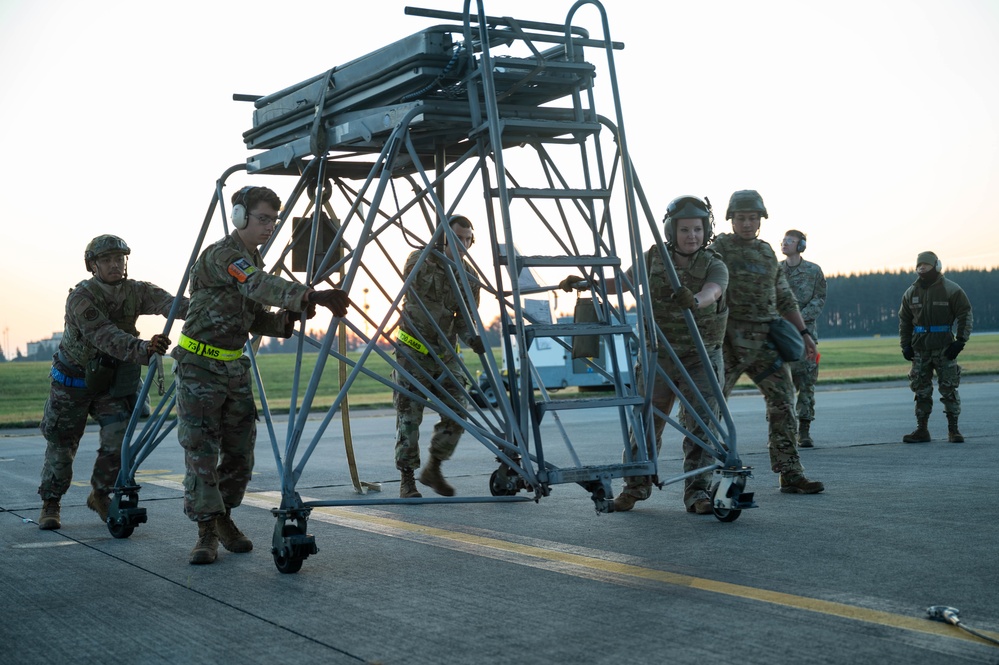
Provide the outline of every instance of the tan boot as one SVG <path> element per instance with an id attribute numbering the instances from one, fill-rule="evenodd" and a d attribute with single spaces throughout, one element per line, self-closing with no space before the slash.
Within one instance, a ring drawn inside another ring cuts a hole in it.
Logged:
<path id="1" fill-rule="evenodd" d="M 60 499 L 45 499 L 43 504 L 38 522 L 39 529 L 44 530 L 52 530 L 61 528 L 60 513 Z"/>
<path id="2" fill-rule="evenodd" d="M 218 538 L 221 543 L 228 551 L 236 553 L 245 553 L 250 552 L 253 548 L 252 541 L 242 533 L 234 523 L 231 518 L 230 510 L 228 508 L 225 514 L 217 517 L 215 521 L 215 525 Z"/>
<path id="3" fill-rule="evenodd" d="M 204 564 L 211 564 L 216 560 L 219 537 L 216 528 L 216 519 L 198 522 L 199 536 L 197 543 L 190 553 L 189 563 L 197 565 Z"/>
<path id="4" fill-rule="evenodd" d="M 422 494 L 417 490 L 413 469 L 401 469 L 400 498 L 421 498 Z"/>
<path id="5" fill-rule="evenodd" d="M 813 440 L 810 435 L 810 421 L 801 419 L 803 420 L 799 420 L 798 446 L 802 448 L 810 448 L 814 446 Z"/>
<path id="6" fill-rule="evenodd" d="M 947 415 L 948 425 L 948 442 L 959 443 L 964 442 L 964 438 L 958 428 L 958 416 L 949 414 Z"/>
<path id="7" fill-rule="evenodd" d="M 614 512 L 623 512 L 630 511 L 635 505 L 639 501 L 644 499 L 623 492 L 613 499 Z"/>
<path id="8" fill-rule="evenodd" d="M 917 427 L 914 431 L 907 435 L 904 435 L 902 441 L 905 443 L 922 443 L 931 441 L 931 436 L 928 430 L 928 416 L 917 417 Z"/>
<path id="9" fill-rule="evenodd" d="M 86 502 L 87 507 L 97 513 L 102 522 L 107 522 L 108 514 L 111 502 L 111 500 L 109 496 L 96 490 L 92 490 Z"/>
<path id="10" fill-rule="evenodd" d="M 449 497 L 455 495 L 455 490 L 446 480 L 442 474 L 441 469 L 441 460 L 431 456 L 428 462 L 423 469 L 419 477 L 419 481 L 432 489 L 441 496 Z"/>
<path id="11" fill-rule="evenodd" d="M 782 493 L 805 494 L 814 494 L 824 491 L 824 484 L 818 481 L 811 481 L 802 475 L 796 478 L 787 476 L 780 474 L 780 490 Z"/>

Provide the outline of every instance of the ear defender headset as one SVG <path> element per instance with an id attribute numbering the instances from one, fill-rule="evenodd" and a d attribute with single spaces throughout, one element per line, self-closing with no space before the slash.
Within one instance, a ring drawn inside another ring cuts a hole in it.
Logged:
<path id="1" fill-rule="evenodd" d="M 248 194 L 255 186 L 246 186 L 239 190 L 233 198 L 234 204 L 231 213 L 231 220 L 234 228 L 241 230 L 247 227 L 249 217 L 246 203 Z"/>
<path id="2" fill-rule="evenodd" d="M 799 253 L 803 252 L 806 248 L 807 243 L 804 235 L 798 240 L 797 247 L 797 252 Z"/>

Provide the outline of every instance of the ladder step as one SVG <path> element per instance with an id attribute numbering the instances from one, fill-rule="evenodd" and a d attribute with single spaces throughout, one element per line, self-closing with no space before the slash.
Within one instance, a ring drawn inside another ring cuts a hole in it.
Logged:
<path id="1" fill-rule="evenodd" d="M 622 264 L 620 257 L 604 255 L 572 255 L 546 256 L 536 255 L 532 256 L 518 255 L 517 260 L 520 267 L 576 267 L 580 268 L 589 267 L 618 267 Z M 509 265 L 509 260 L 507 254 L 503 254 L 499 257 L 500 265 Z"/>
<path id="2" fill-rule="evenodd" d="M 544 402 L 538 402 L 537 407 L 543 411 L 570 410 L 589 409 L 641 405 L 645 399 L 640 396 L 616 396 L 612 397 L 575 399 L 566 399 Z"/>
<path id="3" fill-rule="evenodd" d="M 602 126 L 596 122 L 539 119 L 535 118 L 516 118 L 504 117 L 501 121 L 501 131 L 504 139 L 526 138 L 546 138 L 551 139 L 568 134 L 572 134 L 578 138 L 580 134 L 587 135 L 598 134 Z M 488 124 L 482 124 L 470 133 L 471 136 L 488 132 Z"/>
<path id="4" fill-rule="evenodd" d="M 555 484 L 560 484 L 574 482 L 585 482 L 609 477 L 623 477 L 641 475 L 652 475 L 655 470 L 654 462 L 635 462 L 613 465 L 598 465 L 578 467 L 564 467 L 547 470 L 549 481 Z"/>
<path id="5" fill-rule="evenodd" d="M 609 324 L 597 322 L 591 323 L 551 324 L 532 324 L 525 327 L 525 332 L 532 334 L 536 337 L 569 337 L 587 335 L 604 335 L 627 334 L 635 332 L 631 325 L 623 324 Z"/>
<path id="6" fill-rule="evenodd" d="M 507 192 L 510 197 L 517 198 L 574 199 L 608 199 L 612 196 L 610 190 L 598 189 L 572 189 L 550 188 L 508 188 Z M 494 198 L 499 196 L 499 188 L 494 188 L 489 192 Z"/>

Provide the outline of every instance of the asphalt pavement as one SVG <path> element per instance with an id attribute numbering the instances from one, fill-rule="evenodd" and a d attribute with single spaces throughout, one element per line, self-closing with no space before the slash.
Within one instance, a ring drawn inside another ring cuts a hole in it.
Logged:
<path id="1" fill-rule="evenodd" d="M 254 480 L 234 518 L 256 547 L 247 555 L 221 551 L 216 563 L 204 567 L 187 564 L 198 530 L 182 513 L 183 455 L 171 432 L 139 469 L 140 503 L 149 518 L 127 538 L 115 538 L 85 504 L 98 430 L 89 426 L 80 447 L 73 486 L 62 502 L 62 529 L 48 532 L 36 528 L 41 503 L 36 491 L 45 443 L 36 430 L 0 430 L 0 642 L 2 663 L 456 663 L 811 663 L 947 664 L 998 663 L 999 603 L 996 406 L 999 402 L 999 377 L 967 377 L 961 388 L 963 444 L 949 443 L 939 402 L 931 420 L 932 443 L 905 445 L 900 438 L 913 429 L 912 396 L 905 384 L 868 384 L 819 390 L 813 432 L 817 447 L 801 451 L 807 474 L 827 484 L 824 494 L 782 495 L 768 463 L 763 399 L 746 390 L 729 400 L 743 462 L 755 468 L 749 484 L 758 505 L 730 523 L 684 512 L 679 484 L 667 485 L 629 513 L 597 513 L 588 492 L 575 484 L 559 485 L 539 501 L 491 502 L 487 483 L 497 464 L 484 446 L 466 436 L 444 470 L 460 495 L 476 502 L 359 505 L 356 501 L 398 497 L 398 479 L 392 459 L 394 415 L 388 410 L 351 411 L 350 426 L 360 479 L 379 491 L 355 492 L 349 476 L 339 420 L 332 423 L 295 486 L 304 499 L 346 503 L 313 510 L 307 525 L 319 548 L 294 575 L 278 573 L 270 549 L 281 479 L 265 426 L 260 431 Z M 567 410 L 560 417 L 596 449 L 620 438 L 611 419 Z M 667 437 L 661 458 L 662 471 L 676 473 L 681 461 L 678 439 Z M 956 607 L 959 625 L 929 619 L 928 607 Z M 434 415 L 424 421 L 424 455 Z M 282 442 L 287 423 L 274 421 Z"/>

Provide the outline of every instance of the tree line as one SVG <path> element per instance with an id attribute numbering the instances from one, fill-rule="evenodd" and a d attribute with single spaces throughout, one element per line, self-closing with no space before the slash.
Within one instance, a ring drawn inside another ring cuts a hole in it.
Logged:
<path id="1" fill-rule="evenodd" d="M 898 271 L 869 273 L 827 277 L 827 300 L 818 324 L 819 338 L 879 336 L 893 336 L 898 334 L 898 313 L 903 293 L 916 279 L 915 273 Z M 973 329 L 978 332 L 999 330 L 999 306 L 994 295 L 999 291 L 999 269 L 968 269 L 945 271 L 944 276 L 962 286 L 973 307 Z"/>

